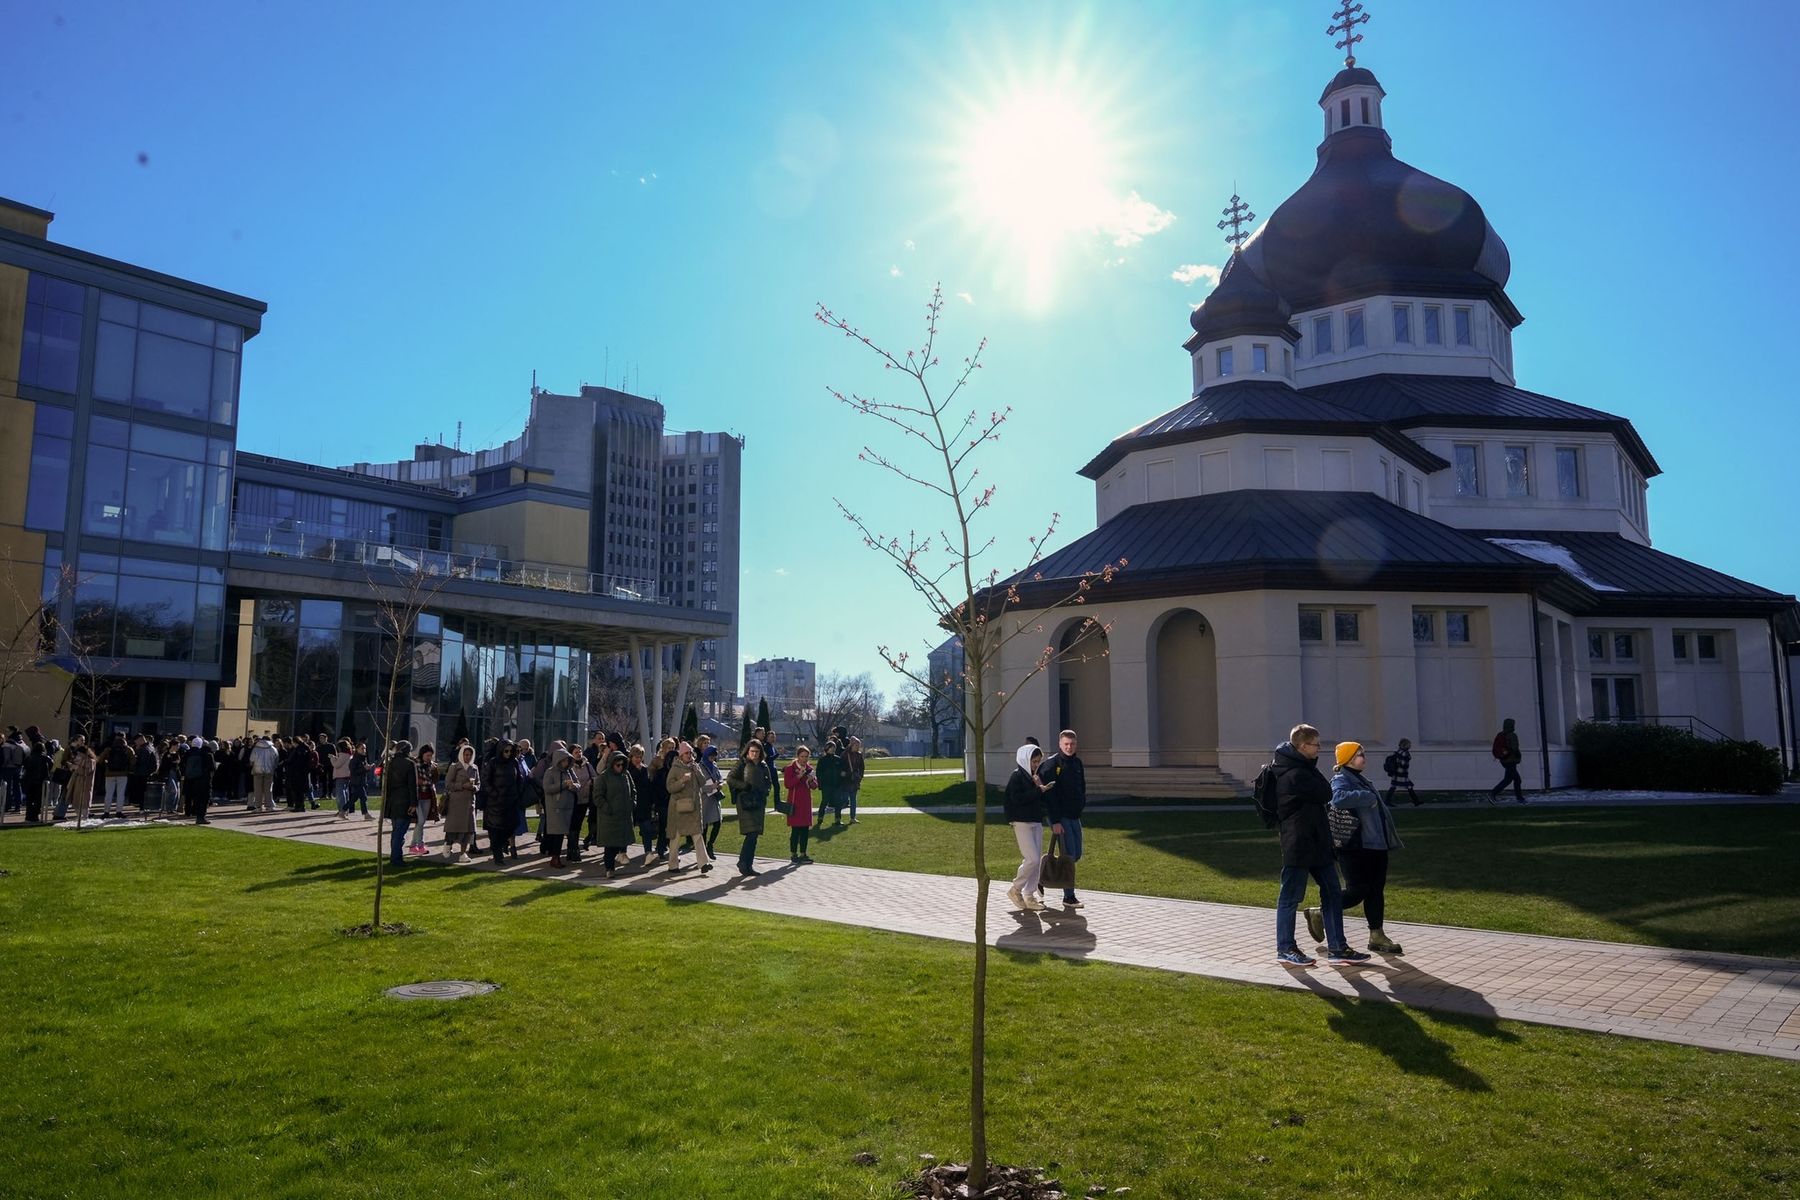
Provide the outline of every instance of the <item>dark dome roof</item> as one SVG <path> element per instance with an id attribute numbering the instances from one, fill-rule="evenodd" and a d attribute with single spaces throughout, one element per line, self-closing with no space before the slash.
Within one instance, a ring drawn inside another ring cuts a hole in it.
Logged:
<path id="1" fill-rule="evenodd" d="M 1342 88 L 1354 86 L 1373 86 L 1385 93 L 1372 71 L 1359 67 L 1345 67 L 1327 85 L 1320 98 L 1321 103 L 1332 93 Z"/>
<path id="2" fill-rule="evenodd" d="M 1295 338 L 1289 323 L 1292 310 L 1286 301 L 1254 272 L 1243 265 L 1241 255 L 1234 254 L 1227 263 L 1218 285 L 1204 303 L 1190 315 L 1190 323 L 1196 336 L 1193 345 L 1243 333 L 1268 334 Z"/>
<path id="3" fill-rule="evenodd" d="M 1390 290 L 1410 294 L 1488 297 L 1517 324 L 1517 313 L 1502 291 L 1510 275 L 1510 255 L 1478 204 L 1467 192 L 1394 158 L 1386 131 L 1372 126 L 1353 126 L 1331 134 L 1319 148 L 1317 168 L 1307 182 L 1283 203 L 1245 246 L 1241 258 L 1297 310 Z M 1360 68 L 1341 71 L 1333 86 L 1348 76 L 1372 75 Z"/>

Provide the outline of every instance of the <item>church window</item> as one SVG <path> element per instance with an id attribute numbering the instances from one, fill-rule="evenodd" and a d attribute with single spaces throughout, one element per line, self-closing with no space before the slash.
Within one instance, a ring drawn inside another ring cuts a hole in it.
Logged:
<path id="1" fill-rule="evenodd" d="M 1580 452 L 1578 447 L 1558 447 L 1555 452 L 1556 456 L 1558 493 L 1560 498 L 1577 498 L 1581 497 L 1580 474 Z"/>
<path id="2" fill-rule="evenodd" d="M 1353 610 L 1335 610 L 1334 615 L 1334 641 L 1339 644 L 1348 643 L 1356 643 L 1360 641 L 1360 614 Z"/>
<path id="3" fill-rule="evenodd" d="M 1257 344 L 1252 346 L 1252 368 L 1254 374 L 1265 374 L 1268 370 L 1268 346 L 1261 344 Z"/>
<path id="4" fill-rule="evenodd" d="M 1340 128 L 1347 127 L 1350 123 L 1351 119 L 1349 98 L 1345 97 L 1340 102 Z"/>
<path id="5" fill-rule="evenodd" d="M 1333 338 L 1332 319 L 1330 315 L 1315 317 L 1313 324 L 1313 352 L 1315 356 L 1333 352 Z"/>
<path id="6" fill-rule="evenodd" d="M 1362 309 L 1358 308 L 1346 311 L 1346 350 L 1358 348 L 1365 346 L 1364 315 Z"/>
<path id="7" fill-rule="evenodd" d="M 1366 96 L 1361 97 L 1361 120 L 1363 124 L 1372 124 L 1371 117 L 1370 99 Z"/>
<path id="8" fill-rule="evenodd" d="M 1320 642 L 1324 641 L 1323 626 L 1324 613 L 1320 610 L 1303 608 L 1299 612 L 1299 640 L 1303 642 Z"/>
<path id="9" fill-rule="evenodd" d="M 1718 657 L 1716 635 L 1702 633 L 1696 635 L 1696 642 L 1697 656 L 1703 660 L 1714 660 Z"/>
<path id="10" fill-rule="evenodd" d="M 1606 634 L 1599 632 L 1589 632 L 1588 637 L 1588 648 L 1590 660 L 1603 662 L 1606 658 Z"/>
<path id="11" fill-rule="evenodd" d="M 1508 445 L 1504 450 L 1506 493 L 1509 497 L 1525 497 L 1530 495 L 1529 447 L 1520 445 Z"/>
<path id="12" fill-rule="evenodd" d="M 1393 307 L 1394 339 L 1397 344 L 1408 344 L 1412 343 L 1411 320 L 1411 306 L 1407 304 L 1395 304 Z"/>
<path id="13" fill-rule="evenodd" d="M 1453 447 L 1455 478 L 1455 494 L 1459 496 L 1480 496 L 1479 446 L 1472 444 L 1458 444 Z"/>
<path id="14" fill-rule="evenodd" d="M 1420 644 L 1435 644 L 1435 614 L 1430 611 L 1414 610 L 1412 617 L 1414 642 Z"/>
<path id="15" fill-rule="evenodd" d="M 1635 661 L 1635 635 L 1628 633 L 1613 633 L 1612 638 L 1612 656 L 1615 661 Z"/>
<path id="16" fill-rule="evenodd" d="M 1404 469 L 1397 469 L 1394 478 L 1394 504 L 1404 507 L 1406 499 L 1406 474 Z"/>
<path id="17" fill-rule="evenodd" d="M 1454 311 L 1454 321 L 1455 343 L 1460 346 L 1472 346 L 1472 309 L 1464 307 L 1456 307 Z"/>
<path id="18" fill-rule="evenodd" d="M 1415 476 L 1412 481 L 1412 511 L 1422 513 L 1423 506 L 1422 493 L 1422 481 Z"/>
<path id="19" fill-rule="evenodd" d="M 1470 614 L 1466 612 L 1451 611 L 1445 613 L 1445 622 L 1446 642 L 1453 645 L 1470 643 Z"/>
<path id="20" fill-rule="evenodd" d="M 1424 340 L 1427 345 L 1442 345 L 1441 322 L 1441 306 L 1427 305 L 1424 309 Z"/>
<path id="21" fill-rule="evenodd" d="M 1233 350 L 1229 346 L 1217 350 L 1216 354 L 1217 370 L 1218 377 L 1222 378 L 1230 376 L 1233 372 Z"/>
<path id="22" fill-rule="evenodd" d="M 1291 378 L 1293 373 L 1291 349 L 1283 347 L 1283 371 L 1284 375 Z"/>
<path id="23" fill-rule="evenodd" d="M 1672 640 L 1673 657 L 1678 660 L 1686 660 L 1688 656 L 1688 635 L 1684 633 L 1673 633 Z"/>

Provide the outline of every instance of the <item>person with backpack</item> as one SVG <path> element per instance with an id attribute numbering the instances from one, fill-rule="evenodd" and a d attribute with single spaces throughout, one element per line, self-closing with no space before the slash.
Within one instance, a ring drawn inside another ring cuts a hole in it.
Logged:
<path id="1" fill-rule="evenodd" d="M 1492 748 L 1493 757 L 1500 763 L 1503 769 L 1502 778 L 1488 794 L 1488 803 L 1494 804 L 1510 782 L 1513 787 L 1516 801 L 1521 804 L 1526 803 L 1518 767 L 1523 758 L 1514 719 L 1505 718 L 1502 729 L 1495 737 Z"/>
<path id="2" fill-rule="evenodd" d="M 1369 929 L 1368 949 L 1398 956 L 1404 951 L 1384 932 L 1385 894 L 1389 852 L 1403 847 L 1390 808 L 1363 773 L 1367 759 L 1360 743 L 1344 742 L 1336 748 L 1337 769 L 1331 780 L 1330 820 L 1334 846 L 1346 885 L 1342 897 L 1342 910 L 1363 906 Z M 1305 909 L 1306 922 L 1316 941 L 1324 941 L 1323 921 L 1319 907 Z"/>
<path id="3" fill-rule="evenodd" d="M 1422 805 L 1410 776 L 1411 741 L 1404 737 L 1399 740 L 1398 748 L 1383 760 L 1383 771 L 1388 776 L 1389 784 L 1384 799 L 1390 806 L 1397 791 L 1403 789 L 1407 792 L 1414 807 Z"/>
<path id="4" fill-rule="evenodd" d="M 195 736 L 181 759 L 182 788 L 188 811 L 199 825 L 211 824 L 207 812 L 211 799 L 212 782 L 217 765 L 214 755 L 204 740 Z"/>
<path id="5" fill-rule="evenodd" d="M 1321 733 L 1304 722 L 1292 728 L 1288 740 L 1276 748 L 1273 761 L 1262 769 L 1256 784 L 1256 806 L 1266 822 L 1279 826 L 1282 864 L 1277 912 L 1277 961 L 1287 967 L 1312 967 L 1317 961 L 1299 950 L 1294 928 L 1309 876 L 1318 883 L 1322 912 L 1322 932 L 1328 935 L 1328 960 L 1334 965 L 1352 965 L 1369 961 L 1369 955 L 1350 949 L 1343 931 L 1341 894 L 1327 814 L 1332 788 L 1317 767 Z"/>

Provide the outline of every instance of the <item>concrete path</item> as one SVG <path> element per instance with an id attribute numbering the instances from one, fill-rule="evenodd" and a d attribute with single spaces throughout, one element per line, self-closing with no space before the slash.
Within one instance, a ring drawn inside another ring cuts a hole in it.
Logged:
<path id="1" fill-rule="evenodd" d="M 1428 925 L 1390 923 L 1389 932 L 1408 949 L 1405 957 L 1378 957 L 1365 967 L 1289 970 L 1274 963 L 1272 909 L 1085 891 L 1085 909 L 1034 914 L 1011 911 L 999 882 L 991 887 L 987 932 L 993 944 L 1006 949 L 1056 954 L 1315 992 L 1328 998 L 1389 999 L 1421 1007 L 1800 1060 L 1800 962 Z M 553 871 L 529 841 L 519 860 L 504 867 L 505 874 L 623 890 L 956 941 L 971 942 L 975 885 L 972 879 L 815 864 L 797 868 L 782 860 L 758 859 L 759 878 L 742 880 L 729 860 L 710 874 L 624 871 L 615 882 L 602 881 L 595 856 L 579 867 Z M 373 850 L 374 822 L 339 821 L 331 811 L 253 815 L 215 809 L 215 828 L 367 851 Z M 1366 927 L 1352 916 L 1351 940 L 1359 943 Z M 479 859 L 467 868 L 496 871 L 491 859 Z"/>

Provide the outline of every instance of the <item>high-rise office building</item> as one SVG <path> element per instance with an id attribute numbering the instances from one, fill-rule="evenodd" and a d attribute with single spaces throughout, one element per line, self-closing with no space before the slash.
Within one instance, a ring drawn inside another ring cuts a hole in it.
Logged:
<path id="1" fill-rule="evenodd" d="M 742 439 L 727 433 L 688 432 L 664 434 L 661 440 L 662 534 L 659 594 L 675 605 L 734 614 L 728 635 L 702 641 L 696 645 L 700 691 L 690 699 L 703 711 L 719 716 L 732 702 L 737 676 L 738 650 L 739 558 Z"/>

